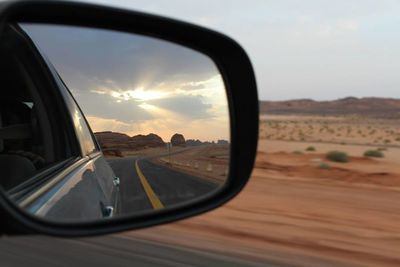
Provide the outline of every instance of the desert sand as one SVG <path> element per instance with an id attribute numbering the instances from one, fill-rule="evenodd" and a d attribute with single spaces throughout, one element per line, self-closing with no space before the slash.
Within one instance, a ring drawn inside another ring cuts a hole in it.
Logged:
<path id="1" fill-rule="evenodd" d="M 203 215 L 172 224 L 120 234 L 127 238 L 132 236 L 167 243 L 178 244 L 197 249 L 235 255 L 263 262 L 301 266 L 324 266 L 331 265 L 357 266 L 361 265 L 380 266 L 400 266 L 400 260 L 400 150 L 397 146 L 398 126 L 395 121 L 391 121 L 371 119 L 369 124 L 364 120 L 353 120 L 347 117 L 312 117 L 274 116 L 275 122 L 280 121 L 279 130 L 270 127 L 271 123 L 261 122 L 259 149 L 256 165 L 249 183 L 239 196 L 221 208 Z M 326 153 L 332 150 L 339 150 L 348 154 L 349 162 L 345 163 L 332 162 L 326 158 Z M 366 150 L 374 150 L 380 148 L 384 158 L 370 158 L 363 155 Z M 306 151 L 309 146 L 314 146 L 314 151 Z M 327 128 L 327 133 L 316 134 Z M 321 169 L 321 164 L 329 165 Z"/>
<path id="2" fill-rule="evenodd" d="M 188 147 L 176 153 L 171 152 L 171 155 L 166 155 L 155 158 L 155 162 L 157 162 L 173 169 L 190 174 L 197 177 L 203 178 L 220 185 L 224 184 L 228 175 L 229 159 L 229 151 L 230 153 L 229 145 L 203 145 L 205 146 L 192 147 Z"/>

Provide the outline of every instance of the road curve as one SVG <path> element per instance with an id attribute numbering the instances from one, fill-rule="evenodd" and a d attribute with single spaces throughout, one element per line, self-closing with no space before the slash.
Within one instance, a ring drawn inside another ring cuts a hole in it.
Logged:
<path id="1" fill-rule="evenodd" d="M 120 178 L 121 202 L 121 213 L 126 214 L 159 208 L 158 203 L 156 206 L 155 202 L 159 201 L 162 207 L 168 207 L 173 205 L 180 204 L 204 195 L 211 192 L 217 188 L 217 184 L 212 183 L 204 179 L 180 172 L 174 170 L 160 164 L 156 164 L 147 159 L 135 157 L 125 157 L 116 159 L 108 159 L 109 163 L 116 175 Z M 155 197 L 158 201 L 151 201 Z"/>

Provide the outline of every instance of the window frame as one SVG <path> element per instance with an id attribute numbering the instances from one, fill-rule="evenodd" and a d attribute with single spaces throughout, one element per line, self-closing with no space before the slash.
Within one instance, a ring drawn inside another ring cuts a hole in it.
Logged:
<path id="1" fill-rule="evenodd" d="M 10 197 L 16 200 L 21 199 L 35 191 L 39 187 L 61 173 L 65 168 L 74 164 L 78 161 L 84 159 L 86 155 L 82 151 L 80 143 L 73 126 L 73 118 L 71 118 L 71 104 L 75 100 L 71 99 L 67 100 L 68 95 L 62 92 L 66 90 L 54 74 L 44 56 L 34 44 L 28 35 L 16 24 L 10 24 L 7 28 L 12 39 L 19 47 L 14 56 L 17 65 L 26 81 L 29 91 L 32 96 L 34 103 L 42 109 L 40 112 L 36 111 L 39 118 L 40 132 L 42 135 L 43 129 L 52 130 L 46 138 L 49 139 L 53 154 L 52 160 L 42 168 L 37 170 L 36 174 L 28 178 L 23 182 L 8 190 Z M 97 144 L 93 141 L 95 148 Z M 43 124 L 48 124 L 44 127 L 43 128 Z M 92 134 L 89 127 L 88 131 Z M 86 123 L 83 127 L 87 127 Z"/>
<path id="2" fill-rule="evenodd" d="M 69 100 L 73 107 L 78 113 L 81 118 L 82 118 L 82 122 L 81 126 L 85 128 L 85 131 L 89 133 L 90 135 L 90 140 L 87 141 L 89 141 L 93 144 L 94 148 L 93 150 L 89 152 L 85 151 L 85 145 L 78 141 L 80 145 L 82 153 L 82 156 L 91 156 L 100 152 L 101 152 L 101 149 L 99 144 L 84 114 L 77 101 L 61 77 L 52 63 L 48 61 L 47 63 L 50 67 L 52 72 L 54 72 L 55 76 L 55 79 L 59 80 L 59 81 L 62 85 L 62 86 L 67 93 L 65 96 L 70 99 Z M 80 140 L 86 139 L 87 136 L 82 135 L 81 138 L 77 137 L 79 141 Z M 74 126 L 76 133 L 76 135 L 79 136 L 79 131 Z"/>

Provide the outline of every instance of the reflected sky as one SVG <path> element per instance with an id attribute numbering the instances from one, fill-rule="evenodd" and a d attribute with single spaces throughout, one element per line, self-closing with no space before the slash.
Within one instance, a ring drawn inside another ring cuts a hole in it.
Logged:
<path id="1" fill-rule="evenodd" d="M 229 139 L 229 124 L 227 100 L 222 79 L 214 63 L 206 56 L 188 48 L 158 39 L 137 35 L 118 32 L 67 26 L 34 24 L 21 25 L 41 51 L 49 58 L 79 103 L 94 131 L 103 131 L 108 130 L 126 133 L 130 135 L 156 133 L 166 141 L 176 132 L 184 134 L 186 138 L 205 140 Z"/>

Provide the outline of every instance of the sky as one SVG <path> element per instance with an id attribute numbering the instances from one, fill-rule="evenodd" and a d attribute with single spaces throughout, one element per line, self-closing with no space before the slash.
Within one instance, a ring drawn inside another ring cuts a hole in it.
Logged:
<path id="1" fill-rule="evenodd" d="M 168 142 L 173 134 L 178 133 L 182 134 L 188 139 L 198 139 L 205 141 L 229 140 L 229 112 L 224 84 L 221 76 L 213 61 L 206 56 L 188 48 L 162 40 L 139 35 L 110 31 L 67 26 L 31 24 L 23 24 L 22 27 L 41 51 L 47 57 L 57 70 L 83 111 L 93 131 L 111 131 L 125 133 L 131 135 L 155 133 Z"/>
<path id="2" fill-rule="evenodd" d="M 188 0 L 83 0 L 89 2 L 114 6 L 166 16 L 200 25 L 226 34 L 243 46 L 252 61 L 257 81 L 260 100 L 277 100 L 302 99 L 329 100 L 352 96 L 359 97 L 383 97 L 400 98 L 400 33 L 400 0 L 345 0 L 341 1 L 321 0 L 204 0 L 200 1 Z M 57 55 L 60 49 L 64 49 L 58 61 L 54 55 L 52 60 L 61 62 L 56 67 L 63 72 L 64 79 L 74 93 L 79 95 L 82 107 L 95 130 L 107 129 L 125 132 L 131 135 L 138 133 L 153 132 L 159 133 L 166 141 L 173 132 L 181 132 L 193 138 L 207 140 L 228 139 L 228 115 L 222 81 L 211 61 L 183 48 L 177 49 L 170 45 L 158 50 L 156 42 L 148 46 L 146 39 L 136 38 L 134 43 L 143 44 L 139 47 L 120 45 L 131 37 L 121 35 L 117 38 L 105 37 L 86 52 L 74 53 L 81 45 L 76 42 L 88 42 L 93 35 L 77 31 L 73 34 L 58 35 L 59 43 L 47 48 Z M 140 60 L 122 56 L 118 51 L 130 51 L 144 49 L 148 58 L 144 65 Z M 106 53 L 101 52 L 103 46 L 115 47 Z M 103 109 L 98 109 L 98 103 L 102 103 Z M 86 93 L 82 88 L 91 88 Z"/>
<path id="3" fill-rule="evenodd" d="M 267 100 L 282 100 L 298 98 L 311 98 L 319 100 L 327 100 L 350 96 L 362 97 L 372 96 L 400 98 L 400 76 L 397 72 L 400 68 L 400 0 L 343 0 L 339 1 L 325 0 L 204 0 L 200 1 L 192 0 L 87 0 L 86 2 L 105 4 L 172 17 L 204 26 L 224 33 L 233 38 L 243 46 L 251 58 L 256 74 L 260 99 Z"/>

